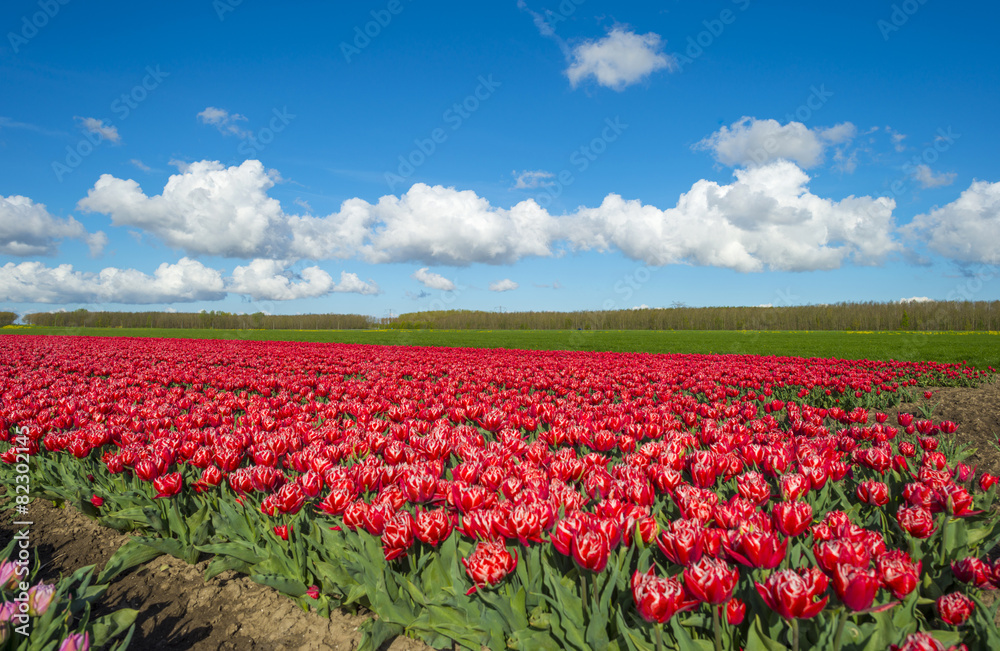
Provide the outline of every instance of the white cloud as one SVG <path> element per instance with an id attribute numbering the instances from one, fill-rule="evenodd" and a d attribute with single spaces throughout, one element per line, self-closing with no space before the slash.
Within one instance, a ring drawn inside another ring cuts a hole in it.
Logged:
<path id="1" fill-rule="evenodd" d="M 533 171 L 525 170 L 519 173 L 515 171 L 511 173 L 515 178 L 515 184 L 512 189 L 531 189 L 548 186 L 555 185 L 555 182 L 548 180 L 554 178 L 554 174 L 543 170 Z"/>
<path id="2" fill-rule="evenodd" d="M 712 152 L 717 161 L 728 166 L 746 166 L 763 165 L 779 159 L 791 160 L 808 169 L 822 163 L 825 149 L 832 144 L 845 144 L 855 137 L 856 129 L 853 124 L 846 122 L 827 128 L 810 129 L 802 123 L 793 121 L 783 125 L 773 119 L 758 120 L 752 117 L 745 116 L 730 126 L 725 126 L 694 145 L 694 149 L 706 149 Z"/>
<path id="3" fill-rule="evenodd" d="M 575 248 L 603 251 L 616 247 L 629 257 L 653 265 L 684 263 L 728 268 L 743 272 L 768 269 L 794 271 L 837 268 L 848 258 L 859 264 L 876 264 L 900 247 L 892 238 L 894 200 L 886 198 L 848 197 L 838 202 L 811 194 L 807 189 L 808 175 L 790 161 L 776 161 L 764 166 L 734 171 L 736 180 L 727 186 L 700 179 L 680 198 L 676 206 L 664 210 L 610 193 L 598 208 L 582 208 L 563 223 L 561 232 Z"/>
<path id="4" fill-rule="evenodd" d="M 143 163 L 140 159 L 132 158 L 129 162 L 140 170 L 148 172 L 151 171 L 151 168 Z"/>
<path id="5" fill-rule="evenodd" d="M 106 268 L 96 273 L 75 271 L 69 263 L 50 268 L 37 261 L 25 262 L 19 264 L 9 263 L 0 268 L 0 300 L 33 303 L 110 303 L 147 304 L 222 299 L 226 294 L 220 272 L 184 257 L 177 264 L 162 263 L 151 276 L 133 269 Z"/>
<path id="6" fill-rule="evenodd" d="M 885 130 L 890 137 L 894 146 L 895 151 L 901 152 L 905 151 L 906 147 L 903 141 L 907 136 L 906 135 L 895 131 L 890 127 L 886 125 Z"/>
<path id="7" fill-rule="evenodd" d="M 58 242 L 63 239 L 76 239 L 85 242 L 88 246 L 92 255 L 99 255 L 108 241 L 104 232 L 88 233 L 83 225 L 72 217 L 61 219 L 51 215 L 43 204 L 33 202 L 30 198 L 17 195 L 6 197 L 0 196 L 0 254 L 18 256 L 55 255 L 58 251 Z"/>
<path id="8" fill-rule="evenodd" d="M 906 237 L 915 242 L 925 242 L 929 248 L 941 255 L 961 263 L 1000 264 L 1000 253 L 997 247 L 997 235 L 1000 231 L 1000 182 L 973 181 L 969 188 L 962 192 L 958 199 L 942 207 L 936 208 L 926 214 L 917 215 L 910 223 L 900 229 Z"/>
<path id="9" fill-rule="evenodd" d="M 326 272 L 316 266 L 309 267 L 296 274 L 287 270 L 287 263 L 268 260 L 253 260 L 248 265 L 236 267 L 230 277 L 226 278 L 217 270 L 185 257 L 174 264 L 162 263 L 151 276 L 135 269 L 105 268 L 98 272 L 77 272 L 70 263 L 49 267 L 40 262 L 8 263 L 0 268 L 0 301 L 35 303 L 98 303 L 147 304 L 221 300 L 230 292 L 249 296 L 257 300 L 290 300 L 322 296 L 332 293 L 378 294 L 380 290 L 374 282 L 361 280 L 356 274 L 342 271 L 338 283 Z"/>
<path id="10" fill-rule="evenodd" d="M 513 262 L 527 255 L 548 256 L 554 219 L 533 201 L 524 201 L 508 209 L 495 208 L 474 192 L 417 183 L 401 196 L 385 195 L 374 205 L 357 198 L 343 202 L 340 211 L 324 217 L 285 214 L 279 202 L 266 194 L 274 184 L 274 174 L 266 171 L 258 160 L 249 160 L 237 167 L 225 167 L 214 160 L 191 163 L 179 174 L 171 175 L 160 196 L 146 196 L 136 181 L 102 175 L 78 206 L 81 210 L 109 214 L 114 225 L 140 228 L 157 236 L 168 245 L 190 253 L 242 258 L 297 259 L 322 259 L 358 257 L 374 263 L 417 261 L 430 265 L 465 265 L 477 262 L 497 264 Z"/>
<path id="11" fill-rule="evenodd" d="M 237 113 L 230 113 L 226 110 L 210 106 L 196 115 L 202 123 L 214 126 L 224 135 L 235 135 L 239 137 L 245 137 L 249 132 L 243 129 L 236 123 L 248 121 L 246 117 Z"/>
<path id="12" fill-rule="evenodd" d="M 109 214 L 114 225 L 140 228 L 156 235 L 168 245 L 191 253 L 246 258 L 264 257 L 280 259 L 286 257 L 287 249 L 280 244 L 290 239 L 286 218 L 278 201 L 267 196 L 266 191 L 274 184 L 259 161 L 247 161 L 238 167 L 225 168 L 217 162 L 201 161 L 190 164 L 182 174 L 171 175 L 161 195 L 147 197 L 136 181 L 119 179 L 107 174 L 102 175 L 78 206 L 80 210 Z"/>
<path id="13" fill-rule="evenodd" d="M 913 171 L 913 176 L 923 188 L 932 188 L 946 186 L 952 184 L 955 180 L 957 176 L 955 172 L 935 174 L 927 164 L 920 164 L 915 167 Z"/>
<path id="14" fill-rule="evenodd" d="M 509 279 L 504 279 L 490 283 L 489 288 L 490 291 L 498 292 L 502 292 L 514 290 L 520 287 L 518 283 Z"/>
<path id="15" fill-rule="evenodd" d="M 348 292 L 368 295 L 380 293 L 378 286 L 372 282 L 364 283 L 355 273 L 341 272 L 341 282 L 336 284 L 330 274 L 316 266 L 308 267 L 297 273 L 290 271 L 287 262 L 273 260 L 257 259 L 244 266 L 236 266 L 226 285 L 228 292 L 247 295 L 256 300 L 291 300 L 323 296 L 333 292 Z"/>
<path id="16" fill-rule="evenodd" d="M 400 262 L 421 262 L 429 266 L 438 265 L 464 266 L 472 263 L 507 264 L 527 256 L 549 256 L 554 219 L 533 200 L 522 201 L 509 209 L 496 208 L 474 192 L 416 183 L 403 196 L 385 195 L 374 205 L 360 199 L 351 199 L 343 203 L 339 212 L 325 217 L 290 217 L 289 224 L 293 238 L 289 249 L 296 256 L 314 259 L 359 256 L 371 263 Z"/>
<path id="17" fill-rule="evenodd" d="M 638 82 L 652 73 L 663 68 L 675 69 L 677 64 L 673 57 L 662 53 L 662 41 L 660 36 L 652 32 L 640 35 L 616 26 L 602 39 L 586 41 L 572 48 L 570 64 L 566 72 L 572 86 L 576 87 L 582 80 L 590 76 L 594 77 L 598 84 L 619 91 L 630 85 Z"/>
<path id="18" fill-rule="evenodd" d="M 932 302 L 935 300 L 925 296 L 919 297 L 916 296 L 908 298 L 901 298 L 898 303 L 915 303 Z"/>
<path id="19" fill-rule="evenodd" d="M 121 139 L 116 126 L 104 124 L 102 120 L 90 117 L 77 117 L 75 119 L 79 120 L 81 128 L 91 133 L 98 134 L 104 139 L 116 144 L 120 143 Z"/>
<path id="20" fill-rule="evenodd" d="M 419 269 L 410 276 L 426 287 L 431 289 L 435 289 L 443 291 L 452 291 L 456 289 L 456 285 L 450 280 L 439 274 L 429 271 L 429 267 L 425 267 Z"/>
<path id="21" fill-rule="evenodd" d="M 474 263 L 509 264 L 530 256 L 546 257 L 566 246 L 577 249 L 621 249 L 627 256 L 656 265 L 685 263 L 754 271 L 766 268 L 796 270 L 836 268 L 850 258 L 860 264 L 877 264 L 900 245 L 893 239 L 893 199 L 851 196 L 839 201 L 819 197 L 808 191 L 809 176 L 793 162 L 781 160 L 734 172 L 736 180 L 727 186 L 700 179 L 671 207 L 660 209 L 610 193 L 599 206 L 556 217 L 529 198 L 507 209 L 494 206 L 474 192 L 417 183 L 401 196 L 386 195 L 373 204 L 359 198 L 347 199 L 337 212 L 324 216 L 288 214 L 267 192 L 274 184 L 274 175 L 253 160 L 228 168 L 211 161 L 192 162 L 184 173 L 171 176 L 160 196 L 147 197 L 136 182 L 103 175 L 78 206 L 82 209 L 109 214 L 115 225 L 139 228 L 188 253 L 290 261 L 358 258 L 370 263 L 419 262 L 427 267 L 468 265 Z"/>

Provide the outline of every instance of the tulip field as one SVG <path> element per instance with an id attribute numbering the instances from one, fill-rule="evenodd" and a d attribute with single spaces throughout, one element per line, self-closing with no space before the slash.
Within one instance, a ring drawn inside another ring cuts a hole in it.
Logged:
<path id="1" fill-rule="evenodd" d="M 842 649 L 860 651 L 1000 648 L 991 590 L 1000 583 L 1000 566 L 987 555 L 1000 541 L 996 477 L 966 465 L 960 424 L 897 409 L 934 386 L 973 386 L 993 378 L 990 372 L 959 364 L 726 355 L 687 355 L 367 346 L 320 343 L 83 337 L 0 336 L 0 479 L 12 497 L 22 482 L 29 496 L 71 506 L 110 528 L 135 533 L 95 579 L 97 585 L 162 553 L 193 563 L 208 558 L 207 578 L 234 569 L 324 615 L 336 608 L 370 611 L 360 648 L 375 649 L 402 634 L 443 649 L 600 650 Z M 101 622 L 96 632 L 66 625 L 76 650 L 125 630 L 135 612 Z"/>

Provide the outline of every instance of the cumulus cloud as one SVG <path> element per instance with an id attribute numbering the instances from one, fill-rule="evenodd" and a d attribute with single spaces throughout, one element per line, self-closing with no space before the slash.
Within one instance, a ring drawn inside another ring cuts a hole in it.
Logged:
<path id="1" fill-rule="evenodd" d="M 520 287 L 518 283 L 509 279 L 504 279 L 490 283 L 489 288 L 490 291 L 498 292 L 502 292 L 514 290 Z"/>
<path id="2" fill-rule="evenodd" d="M 140 228 L 157 236 L 170 246 L 192 253 L 247 258 L 264 257 L 282 259 L 287 251 L 279 243 L 289 239 L 287 220 L 278 201 L 267 196 L 266 192 L 274 184 L 259 161 L 247 161 L 238 167 L 225 168 L 217 162 L 201 161 L 190 164 L 183 173 L 171 176 L 160 195 L 149 197 L 144 194 L 136 181 L 119 179 L 109 174 L 102 175 L 85 197 L 78 202 L 79 210 L 108 214 L 114 225 Z"/>
<path id="3" fill-rule="evenodd" d="M 848 197 L 838 202 L 812 194 L 806 187 L 810 177 L 792 162 L 781 160 L 758 167 L 734 171 L 736 180 L 727 186 L 701 179 L 680 197 L 676 206 L 664 210 L 610 193 L 598 208 L 582 208 L 564 222 L 562 232 L 576 249 L 605 251 L 616 247 L 629 257 L 655 266 L 682 263 L 723 267 L 745 272 L 767 269 L 795 271 L 838 268 L 849 258 L 859 264 L 877 264 L 900 246 L 892 239 L 894 201 L 888 198 Z"/>
<path id="4" fill-rule="evenodd" d="M 289 263 L 282 261 L 257 259 L 246 265 L 236 267 L 226 285 L 227 291 L 249 296 L 256 300 L 291 300 L 323 296 L 333 292 L 356 293 L 366 295 L 377 294 L 380 290 L 374 282 L 364 282 L 355 274 L 342 271 L 340 282 L 336 283 L 330 274 L 316 266 L 307 267 L 300 272 L 295 273 L 288 269 Z"/>
<path id="5" fill-rule="evenodd" d="M 954 201 L 927 213 L 918 215 L 908 224 L 900 229 L 906 237 L 915 243 L 924 243 L 937 253 L 960 263 L 999 264 L 1000 258 L 997 247 L 997 235 L 1000 231 L 1000 182 L 975 181 Z"/>
<path id="6" fill-rule="evenodd" d="M 80 123 L 81 128 L 90 133 L 98 134 L 102 138 L 107 140 L 115 144 L 119 144 L 121 139 L 116 126 L 110 125 L 106 125 L 102 120 L 91 117 L 81 117 L 77 116 L 76 118 Z"/>
<path id="7" fill-rule="evenodd" d="M 877 264 L 900 246 L 893 238 L 893 199 L 850 196 L 838 202 L 817 196 L 808 191 L 809 176 L 795 163 L 780 159 L 734 172 L 735 182 L 725 185 L 705 180 L 696 181 L 673 207 L 660 208 L 609 194 L 597 208 L 583 207 L 568 215 L 552 216 L 531 198 L 504 209 L 471 191 L 417 183 L 401 196 L 387 195 L 372 203 L 356 197 L 343 202 L 338 211 L 325 216 L 287 214 L 267 192 L 275 181 L 257 160 L 232 168 L 208 161 L 191 163 L 183 173 L 171 176 L 160 195 L 148 197 L 136 182 L 103 175 L 78 206 L 82 209 L 109 214 L 114 224 L 140 229 L 187 253 L 290 261 L 358 258 L 370 263 L 421 263 L 427 267 L 512 263 L 527 257 L 546 257 L 566 248 L 623 251 L 627 256 L 656 265 L 685 263 L 754 271 L 766 268 L 796 270 L 836 268 L 849 259 L 861 264 Z"/>
<path id="8" fill-rule="evenodd" d="M 443 291 L 452 291 L 456 289 L 456 285 L 450 280 L 439 274 L 429 271 L 429 267 L 425 267 L 419 269 L 410 276 L 429 289 L 435 289 Z"/>
<path id="9" fill-rule="evenodd" d="M 535 171 L 525 170 L 519 173 L 513 170 L 512 174 L 515 178 L 515 183 L 512 189 L 531 189 L 554 185 L 556 182 L 549 180 L 555 177 L 553 173 L 541 170 Z"/>
<path id="10" fill-rule="evenodd" d="M 98 272 L 76 271 L 70 263 L 49 267 L 40 262 L 8 263 L 0 268 L 0 301 L 65 304 L 70 303 L 96 303 L 147 304 L 221 300 L 229 293 L 241 294 L 257 300 L 289 300 L 318 297 L 334 293 L 376 294 L 380 292 L 376 283 L 362 281 L 356 274 L 342 271 L 338 283 L 323 269 L 313 266 L 296 273 L 289 271 L 287 263 L 270 260 L 253 260 L 249 264 L 236 267 L 230 277 L 224 278 L 221 272 L 185 257 L 174 263 L 163 263 L 150 275 L 134 269 L 106 268 Z"/>
<path id="11" fill-rule="evenodd" d="M 274 184 L 274 174 L 267 172 L 259 161 L 249 160 L 240 165 L 227 168 L 215 161 L 192 162 L 180 173 L 171 176 L 160 195 L 147 196 L 136 181 L 102 175 L 78 206 L 81 210 L 108 214 L 115 225 L 139 228 L 156 236 L 168 245 L 190 253 L 250 259 L 322 259 L 360 257 L 373 263 L 418 261 L 430 265 L 466 265 L 476 262 L 496 264 L 510 263 L 529 255 L 548 256 L 554 219 L 533 201 L 524 201 L 508 209 L 496 208 L 474 192 L 417 183 L 401 196 L 384 196 L 375 204 L 356 198 L 343 202 L 339 211 L 323 217 L 285 214 L 279 202 L 266 194 Z"/>
<path id="12" fill-rule="evenodd" d="M 151 276 L 133 269 L 106 268 L 96 273 L 75 271 L 69 263 L 50 268 L 40 262 L 8 263 L 0 268 L 0 300 L 31 303 L 109 303 L 148 304 L 222 299 L 225 295 L 224 284 L 220 272 L 188 258 L 183 258 L 176 264 L 162 263 Z"/>
<path id="13" fill-rule="evenodd" d="M 83 225 L 72 217 L 62 219 L 52 216 L 43 204 L 33 202 L 30 198 L 18 195 L 7 197 L 0 196 L 0 254 L 18 256 L 55 255 L 58 251 L 58 243 L 64 239 L 76 239 L 85 242 L 88 246 L 92 255 L 99 255 L 108 241 L 104 232 L 88 233 Z"/>
<path id="14" fill-rule="evenodd" d="M 935 174 L 927 164 L 919 164 L 913 170 L 912 174 L 915 180 L 920 184 L 922 188 L 932 188 L 946 186 L 952 184 L 955 180 L 957 176 L 955 172 Z"/>
<path id="15" fill-rule="evenodd" d="M 663 68 L 674 69 L 678 65 L 673 57 L 662 52 L 663 43 L 660 36 L 652 32 L 642 35 L 616 26 L 604 38 L 585 41 L 575 46 L 569 54 L 570 64 L 566 72 L 572 86 L 576 87 L 584 79 L 592 77 L 601 85 L 618 91 L 640 81 L 654 72 Z"/>
<path id="16" fill-rule="evenodd" d="M 730 126 L 725 126 L 694 145 L 695 149 L 710 150 L 718 162 L 728 166 L 752 166 L 763 165 L 779 159 L 792 160 L 807 169 L 822 163 L 825 149 L 829 146 L 847 143 L 856 136 L 856 128 L 852 123 L 846 122 L 827 128 L 810 129 L 800 122 L 792 121 L 784 125 L 773 119 L 758 120 L 752 117 L 745 116 Z"/>
<path id="17" fill-rule="evenodd" d="M 246 117 L 237 113 L 230 113 L 224 109 L 209 106 L 197 115 L 198 119 L 204 124 L 215 126 L 223 135 L 235 135 L 239 137 L 245 137 L 249 132 L 236 123 L 248 121 Z"/>
<path id="18" fill-rule="evenodd" d="M 934 299 L 924 296 L 916 296 L 908 298 L 901 298 L 898 303 L 914 303 L 933 302 Z"/>

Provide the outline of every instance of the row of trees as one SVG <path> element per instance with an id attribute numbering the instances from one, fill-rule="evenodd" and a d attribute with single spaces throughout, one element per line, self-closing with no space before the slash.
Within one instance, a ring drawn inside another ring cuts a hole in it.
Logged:
<path id="1" fill-rule="evenodd" d="M 311 330 L 364 329 L 375 327 L 369 316 L 345 314 L 270 315 L 259 312 L 252 314 L 235 314 L 215 311 L 194 313 L 168 312 L 92 312 L 83 309 L 69 312 L 38 313 L 28 314 L 22 318 L 26 324 L 42 326 L 69 327 L 171 328 L 194 329 L 259 329 L 268 330 L 291 329 Z"/>
<path id="2" fill-rule="evenodd" d="M 24 323 L 41 326 L 88 327 L 251 329 L 463 329 L 496 330 L 528 329 L 551 330 L 740 330 L 989 331 L 1000 330 L 1000 301 L 951 301 L 912 303 L 842 303 L 830 305 L 775 307 L 718 307 L 704 308 L 682 307 L 609 311 L 534 312 L 445 311 L 408 313 L 392 318 L 377 318 L 361 315 L 317 314 L 298 315 L 236 314 L 220 312 L 180 313 L 152 312 L 93 312 L 85 311 L 28 314 L 23 317 Z M 17 315 L 0 312 L 0 324 L 13 322 Z"/>
<path id="3" fill-rule="evenodd" d="M 17 313 L 2 311 L 4 312 L 0 312 L 0 326 L 10 325 L 14 323 L 18 317 Z"/>
<path id="4" fill-rule="evenodd" d="M 843 303 L 827 305 L 776 307 L 681 307 L 608 311 L 551 312 L 513 312 L 455 311 L 403 313 L 388 326 L 398 328 L 474 329 L 497 330 L 522 329 L 646 330 L 782 330 L 931 331 L 1000 331 L 1000 301 L 950 302 L 894 303 Z"/>

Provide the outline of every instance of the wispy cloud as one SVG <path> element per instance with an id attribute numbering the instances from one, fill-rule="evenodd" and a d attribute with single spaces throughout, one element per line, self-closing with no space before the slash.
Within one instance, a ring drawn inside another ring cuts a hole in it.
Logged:
<path id="1" fill-rule="evenodd" d="M 90 117 L 78 117 L 74 118 L 79 121 L 81 128 L 88 132 L 100 135 L 103 138 L 115 144 L 119 144 L 121 139 L 116 126 L 105 124 L 103 120 Z"/>
<path id="2" fill-rule="evenodd" d="M 242 138 L 250 132 L 242 128 L 236 123 L 248 121 L 246 117 L 237 113 L 229 113 L 227 110 L 209 106 L 201 112 L 196 115 L 202 123 L 214 126 L 224 135 L 235 135 Z"/>

